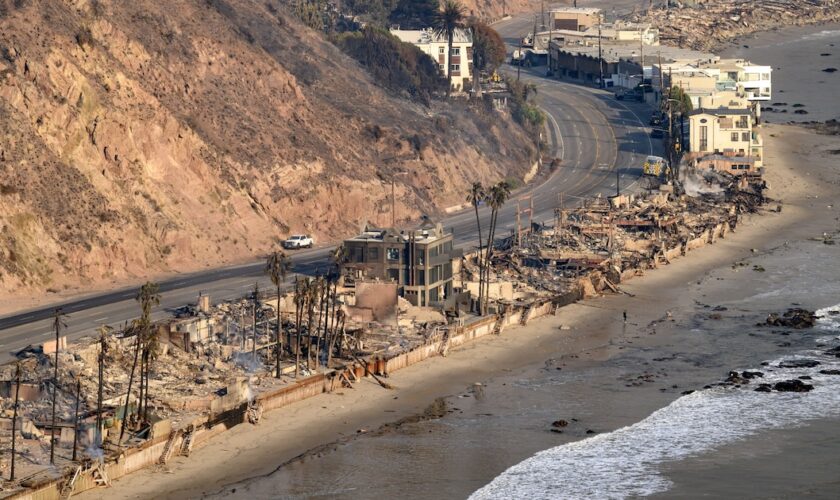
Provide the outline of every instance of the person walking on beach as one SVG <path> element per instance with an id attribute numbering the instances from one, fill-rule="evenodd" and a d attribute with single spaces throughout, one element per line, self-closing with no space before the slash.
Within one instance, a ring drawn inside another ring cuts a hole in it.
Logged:
<path id="1" fill-rule="evenodd" d="M 627 312 L 625 309 L 623 312 L 623 321 L 625 325 L 627 322 Z"/>

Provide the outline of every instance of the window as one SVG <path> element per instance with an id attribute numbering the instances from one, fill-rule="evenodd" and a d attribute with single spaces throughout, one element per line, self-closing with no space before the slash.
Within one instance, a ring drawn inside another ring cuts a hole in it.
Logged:
<path id="1" fill-rule="evenodd" d="M 400 257 L 400 249 L 396 248 L 388 248 L 386 251 L 386 256 L 389 261 L 399 261 Z"/>
<path id="2" fill-rule="evenodd" d="M 699 144 L 700 151 L 708 151 L 708 126 L 701 126 L 700 129 L 700 146 Z"/>
<path id="3" fill-rule="evenodd" d="M 390 280 L 395 282 L 399 282 L 400 269 L 388 269 L 387 273 Z"/>
<path id="4" fill-rule="evenodd" d="M 738 142 L 739 140 L 739 134 L 736 132 L 732 132 L 731 135 L 731 141 L 734 142 Z"/>
<path id="5" fill-rule="evenodd" d="M 445 48 L 443 47 L 439 47 L 439 54 L 443 55 L 444 53 L 445 55 Z"/>
<path id="6" fill-rule="evenodd" d="M 744 142 L 749 142 L 750 140 L 750 136 L 749 132 L 742 132 L 741 136 L 741 140 Z"/>
<path id="7" fill-rule="evenodd" d="M 350 253 L 351 261 L 358 263 L 364 262 L 364 256 L 363 247 L 350 247 Z"/>
<path id="8" fill-rule="evenodd" d="M 379 248 L 375 247 L 371 247 L 369 248 L 368 249 L 368 261 L 375 261 L 379 259 Z"/>
<path id="9" fill-rule="evenodd" d="M 451 71 L 456 72 L 460 71 L 460 64 L 451 64 L 450 67 Z"/>
<path id="10" fill-rule="evenodd" d="M 446 65 L 442 64 L 437 65 L 439 66 L 439 70 L 440 72 L 444 72 L 445 70 L 445 66 Z"/>
<path id="11" fill-rule="evenodd" d="M 456 47 L 453 47 L 452 50 L 451 55 L 454 56 L 460 56 L 460 48 Z"/>
<path id="12" fill-rule="evenodd" d="M 738 119 L 737 124 L 737 128 L 748 128 L 748 119 L 746 116 L 742 116 Z"/>

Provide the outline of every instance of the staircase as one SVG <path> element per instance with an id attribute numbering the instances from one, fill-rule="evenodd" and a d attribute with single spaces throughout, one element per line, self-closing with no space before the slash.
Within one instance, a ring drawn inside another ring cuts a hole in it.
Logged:
<path id="1" fill-rule="evenodd" d="M 179 434 L 179 431 L 172 430 L 159 460 L 159 464 L 166 464 L 172 456 L 175 449 L 175 442 Z"/>
<path id="2" fill-rule="evenodd" d="M 93 472 L 93 479 L 97 486 L 104 487 L 110 487 L 111 483 L 110 479 L 105 471 L 103 462 L 99 461 L 92 470 Z"/>
<path id="3" fill-rule="evenodd" d="M 534 307 L 532 303 L 527 305 L 525 309 L 523 311 L 520 318 L 520 324 L 524 326 L 525 325 L 526 325 L 530 317 L 532 311 Z"/>
<path id="4" fill-rule="evenodd" d="M 60 493 L 59 498 L 62 500 L 68 499 L 72 496 L 75 484 L 75 483 L 81 474 L 82 469 L 81 465 L 75 468 L 75 469 L 73 474 L 69 480 L 63 483 Z"/>
<path id="5" fill-rule="evenodd" d="M 193 445 L 193 439 L 196 431 L 190 430 L 185 435 L 182 444 L 180 452 L 181 456 L 189 456 L 191 452 Z"/>

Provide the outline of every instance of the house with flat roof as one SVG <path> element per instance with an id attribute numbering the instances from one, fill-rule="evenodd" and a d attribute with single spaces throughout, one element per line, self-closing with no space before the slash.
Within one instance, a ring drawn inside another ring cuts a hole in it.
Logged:
<path id="1" fill-rule="evenodd" d="M 432 28 L 418 30 L 409 30 L 393 29 L 389 32 L 404 42 L 413 44 L 437 62 L 441 75 L 446 76 L 447 66 L 451 74 L 452 89 L 456 91 L 470 90 L 473 70 L 473 38 L 470 30 L 461 28 L 455 30 L 453 37 L 453 42 L 451 54 L 447 54 L 447 41 L 446 36 L 436 33 Z"/>
<path id="2" fill-rule="evenodd" d="M 567 8 L 558 8 L 550 10 L 549 15 L 549 19 L 555 29 L 565 30 L 582 31 L 597 25 L 602 21 L 603 11 L 597 8 L 585 8 L 569 7 Z"/>
<path id="3" fill-rule="evenodd" d="M 342 273 L 358 279 L 378 280 L 397 283 L 398 294 L 416 306 L 439 306 L 453 296 L 453 260 L 461 255 L 453 247 L 453 233 L 445 231 L 441 224 L 427 222 L 415 230 L 402 230 L 368 227 L 360 234 L 343 242 L 348 256 L 342 266 Z"/>

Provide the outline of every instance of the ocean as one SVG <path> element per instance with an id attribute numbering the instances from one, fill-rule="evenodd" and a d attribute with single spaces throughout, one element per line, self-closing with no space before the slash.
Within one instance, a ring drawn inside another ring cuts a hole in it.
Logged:
<path id="1" fill-rule="evenodd" d="M 661 465 L 707 453 L 728 444 L 750 438 L 774 429 L 807 425 L 811 421 L 840 416 L 840 374 L 825 374 L 833 370 L 840 373 L 840 357 L 825 352 L 840 345 L 840 305 L 820 310 L 816 336 L 812 348 L 775 359 L 764 365 L 740 367 L 764 373 L 763 377 L 743 386 L 719 386 L 701 390 L 683 396 L 637 423 L 608 433 L 546 450 L 508 469 L 469 498 L 476 500 L 506 498 L 553 499 L 558 498 L 627 498 L 651 495 L 668 491 L 673 483 L 661 473 Z M 757 383 L 773 383 L 796 378 L 802 379 L 814 389 L 806 393 L 755 392 Z M 793 360 L 814 360 L 820 365 L 804 368 L 781 368 L 779 364 Z"/>

